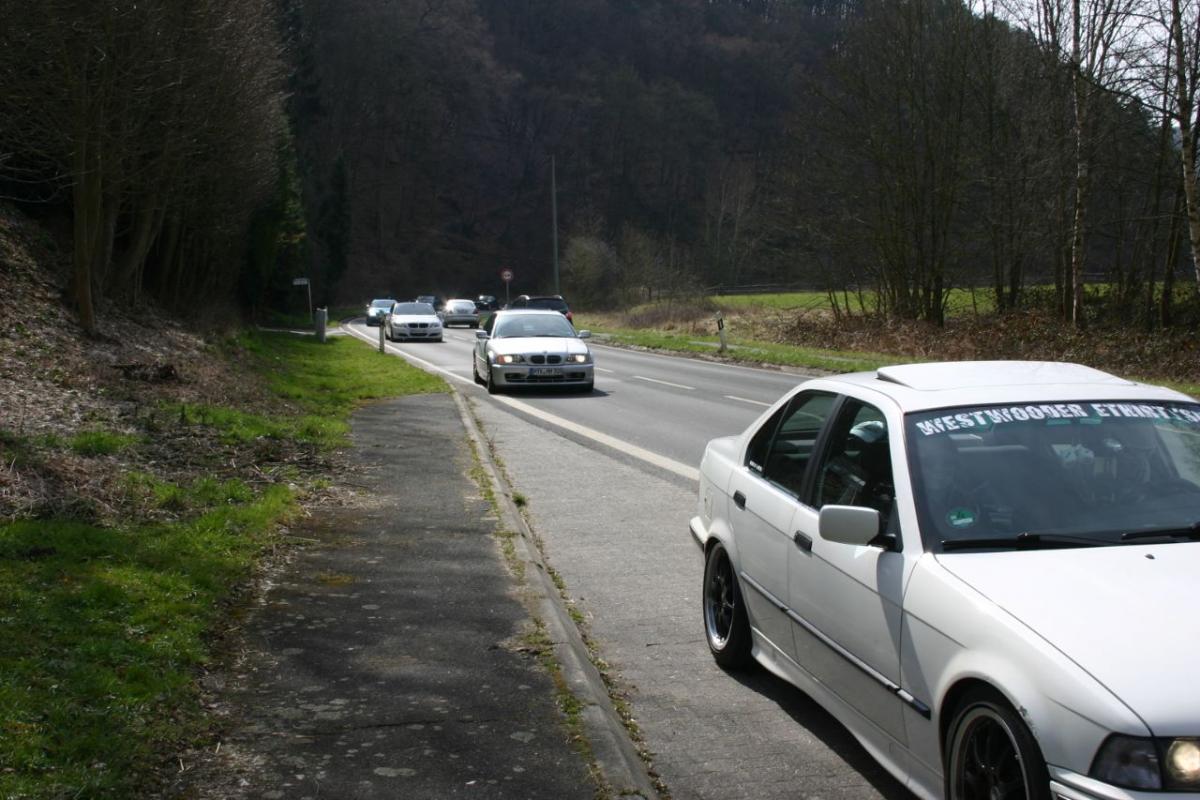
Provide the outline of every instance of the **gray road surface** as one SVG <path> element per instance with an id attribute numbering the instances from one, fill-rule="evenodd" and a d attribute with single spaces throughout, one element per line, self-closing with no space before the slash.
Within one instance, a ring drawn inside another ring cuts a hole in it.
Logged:
<path id="1" fill-rule="evenodd" d="M 597 391 L 591 396 L 538 392 L 516 396 L 532 413 L 495 400 L 469 381 L 473 330 L 452 330 L 443 344 L 424 343 L 389 346 L 461 378 L 454 383 L 469 398 L 516 491 L 526 496 L 529 517 L 551 567 L 562 577 L 571 600 L 582 613 L 602 655 L 628 690 L 633 713 L 653 759 L 652 767 L 675 800 L 709 798 L 911 799 L 911 795 L 868 756 L 843 727 L 799 691 L 758 668 L 737 676 L 715 666 L 705 646 L 700 609 L 702 558 L 686 527 L 696 502 L 694 481 L 539 419 L 536 411 L 572 420 L 622 441 L 695 468 L 708 438 L 740 430 L 802 378 L 796 375 L 597 347 Z"/>

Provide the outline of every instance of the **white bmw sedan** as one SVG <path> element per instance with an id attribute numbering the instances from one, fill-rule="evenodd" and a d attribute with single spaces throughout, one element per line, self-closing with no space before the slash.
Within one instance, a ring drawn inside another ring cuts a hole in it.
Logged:
<path id="1" fill-rule="evenodd" d="M 394 341 L 405 340 L 427 340 L 439 342 L 443 341 L 443 323 L 431 304 L 419 302 L 402 302 L 394 304 L 384 320 L 385 333 L 387 338 Z"/>
<path id="2" fill-rule="evenodd" d="M 591 352 L 584 340 L 590 338 L 590 331 L 576 331 L 566 317 L 556 311 L 521 309 L 498 311 L 486 320 L 483 329 L 477 331 L 472 365 L 474 380 L 485 385 L 490 394 L 514 386 L 557 386 L 574 387 L 589 393 L 594 388 L 594 364 Z"/>
<path id="3" fill-rule="evenodd" d="M 1037 362 L 962 362 L 908 365 L 805 382 L 779 401 L 741 435 L 711 440 L 702 459 L 698 512 L 689 525 L 704 554 L 703 619 L 710 651 L 720 665 L 731 670 L 755 661 L 807 692 L 841 721 L 874 757 L 920 797 L 958 800 L 1200 798 L 1200 404 L 1178 392 L 1128 381 L 1080 365 Z"/>

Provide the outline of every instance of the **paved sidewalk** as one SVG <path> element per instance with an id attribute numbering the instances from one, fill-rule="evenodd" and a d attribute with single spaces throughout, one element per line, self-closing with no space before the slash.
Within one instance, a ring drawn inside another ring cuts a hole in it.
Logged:
<path id="1" fill-rule="evenodd" d="M 169 797 L 208 800 L 215 798 L 317 799 L 532 798 L 589 800 L 597 794 L 583 757 L 572 748 L 550 676 L 525 645 L 530 619 L 493 534 L 499 522 L 469 476 L 472 463 L 462 420 L 453 395 L 428 395 L 380 403 L 357 413 L 353 423 L 354 458 L 362 467 L 361 501 L 351 508 L 323 510 L 294 534 L 315 540 L 296 554 L 243 625 L 246 651 L 231 675 L 214 679 L 209 687 L 228 723 L 220 746 L 187 762 Z"/>

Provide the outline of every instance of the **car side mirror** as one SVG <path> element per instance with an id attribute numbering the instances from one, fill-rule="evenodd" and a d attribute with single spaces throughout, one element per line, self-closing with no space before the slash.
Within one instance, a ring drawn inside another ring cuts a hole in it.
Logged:
<path id="1" fill-rule="evenodd" d="M 479 340 L 485 340 L 489 338 L 489 333 L 485 330 L 475 330 L 475 338 Z"/>
<path id="2" fill-rule="evenodd" d="M 857 506 L 827 505 L 820 509 L 818 527 L 821 538 L 828 541 L 857 546 L 865 546 L 874 543 L 880 532 L 880 514 L 876 509 Z"/>
<path id="3" fill-rule="evenodd" d="M 577 333 L 578 338 L 583 339 L 587 339 L 591 338 L 591 334 L 590 330 L 582 330 Z"/>

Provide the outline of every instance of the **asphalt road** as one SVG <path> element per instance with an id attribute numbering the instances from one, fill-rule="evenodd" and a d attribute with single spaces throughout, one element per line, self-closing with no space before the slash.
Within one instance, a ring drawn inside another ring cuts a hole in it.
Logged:
<path id="1" fill-rule="evenodd" d="M 758 668 L 734 675 L 717 668 L 705 645 L 700 606 L 702 559 L 686 527 L 696 503 L 695 470 L 707 439 L 741 430 L 802 377 L 596 346 L 596 392 L 587 396 L 543 392 L 490 396 L 471 380 L 470 352 L 475 332 L 451 330 L 443 343 L 388 344 L 389 348 L 450 377 L 464 393 L 490 439 L 515 490 L 526 496 L 525 510 L 546 557 L 628 699 L 646 750 L 652 754 L 651 767 L 674 800 L 795 799 L 819 800 L 880 798 L 911 800 L 912 796 L 876 764 L 841 726 L 802 693 Z M 358 334 L 377 342 L 377 330 L 357 327 Z"/>
<path id="2" fill-rule="evenodd" d="M 606 347 L 593 340 L 591 344 L 596 362 L 595 391 L 587 396 L 550 388 L 523 389 L 500 396 L 500 402 L 544 426 L 554 424 L 549 415 L 612 438 L 631 448 L 637 448 L 675 463 L 669 470 L 693 481 L 706 442 L 713 437 L 741 431 L 787 391 L 803 379 L 803 375 Z M 486 396 L 472 381 L 471 356 L 475 341 L 474 330 L 463 328 L 446 329 L 443 343 L 424 342 L 386 343 L 389 350 L 423 362 L 448 377 Z M 377 341 L 379 329 L 356 322 L 349 326 L 359 336 Z M 575 435 L 577 441 L 590 438 L 576 429 L 565 431 L 558 425 L 559 431 Z M 590 440 L 590 445 L 615 447 L 615 442 Z"/>

